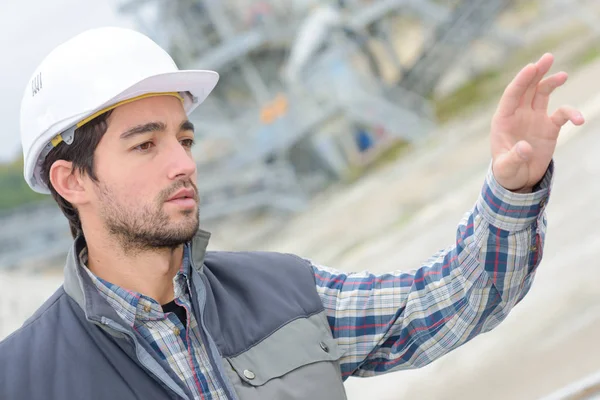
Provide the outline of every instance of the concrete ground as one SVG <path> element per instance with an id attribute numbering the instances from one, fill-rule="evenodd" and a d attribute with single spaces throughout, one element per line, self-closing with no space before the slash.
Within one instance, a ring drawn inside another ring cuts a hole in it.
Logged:
<path id="1" fill-rule="evenodd" d="M 404 371 L 368 379 L 350 379 L 346 384 L 349 400 L 437 399 L 536 399 L 572 381 L 600 369 L 600 263 L 595 257 L 600 251 L 600 213 L 594 208 L 600 196 L 600 96 L 600 62 L 595 62 L 574 74 L 565 87 L 558 90 L 552 104 L 568 103 L 581 108 L 588 121 L 583 128 L 565 128 L 557 151 L 555 184 L 548 209 L 548 233 L 544 257 L 532 290 L 507 319 L 495 330 L 479 337 L 461 348 L 420 370 Z M 414 268 L 438 249 L 453 243 L 456 224 L 475 201 L 489 161 L 488 126 L 491 109 L 451 127 L 433 143 L 427 143 L 408 157 L 370 175 L 352 187 L 329 192 L 314 201 L 309 211 L 293 219 L 274 235 L 253 248 L 293 252 L 346 271 L 369 269 L 374 272 Z M 0 339 L 17 328 L 60 283 L 60 276 L 32 276 L 3 273 L 0 277 Z M 234 233 L 226 229 L 215 233 L 214 249 L 226 243 L 223 238 Z M 237 227 L 237 232 L 252 229 Z"/>

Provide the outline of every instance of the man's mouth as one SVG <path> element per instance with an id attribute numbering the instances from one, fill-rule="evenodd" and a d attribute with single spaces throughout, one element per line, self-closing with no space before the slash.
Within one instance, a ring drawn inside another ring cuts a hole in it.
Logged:
<path id="1" fill-rule="evenodd" d="M 190 199 L 195 200 L 195 193 L 193 189 L 186 188 L 182 188 L 169 198 L 167 201 L 171 201 L 185 199 Z"/>
<path id="2" fill-rule="evenodd" d="M 182 188 L 170 197 L 167 201 L 167 203 L 174 204 L 186 208 L 194 208 L 197 204 L 196 199 L 196 195 L 194 190 L 190 188 Z"/>

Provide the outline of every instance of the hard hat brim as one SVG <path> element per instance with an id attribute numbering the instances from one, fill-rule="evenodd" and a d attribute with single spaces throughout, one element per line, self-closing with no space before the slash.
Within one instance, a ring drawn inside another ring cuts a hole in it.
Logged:
<path id="1" fill-rule="evenodd" d="M 186 111 L 188 115 L 207 98 L 217 84 L 219 77 L 218 73 L 214 71 L 204 70 L 183 70 L 155 75 L 144 79 L 133 85 L 114 97 L 106 101 L 105 106 L 107 106 L 148 93 L 177 92 L 188 92 L 194 96 L 194 101 L 188 105 L 186 103 Z"/>

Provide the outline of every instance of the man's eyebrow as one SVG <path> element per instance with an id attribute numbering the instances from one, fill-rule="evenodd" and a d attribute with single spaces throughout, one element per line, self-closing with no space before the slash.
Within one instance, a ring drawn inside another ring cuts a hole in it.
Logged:
<path id="1" fill-rule="evenodd" d="M 151 122 L 145 124 L 139 125 L 129 129 L 121 134 L 120 137 L 122 139 L 128 139 L 137 135 L 152 132 L 162 131 L 166 130 L 165 124 L 161 122 Z"/>
<path id="2" fill-rule="evenodd" d="M 180 132 L 186 131 L 190 131 L 194 132 L 195 128 L 193 124 L 193 123 L 188 120 L 187 120 L 183 122 L 182 123 L 180 126 Z"/>

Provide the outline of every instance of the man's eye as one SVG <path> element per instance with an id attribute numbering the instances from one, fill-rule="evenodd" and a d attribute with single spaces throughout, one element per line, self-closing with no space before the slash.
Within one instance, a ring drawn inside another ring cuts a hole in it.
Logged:
<path id="1" fill-rule="evenodd" d="M 183 139 L 182 141 L 181 139 L 181 144 L 185 147 L 189 148 L 193 147 L 195 143 L 194 139 Z"/>
<path id="2" fill-rule="evenodd" d="M 153 145 L 153 143 L 151 142 L 145 142 L 135 147 L 134 149 L 139 151 L 144 152 L 148 151 Z"/>

